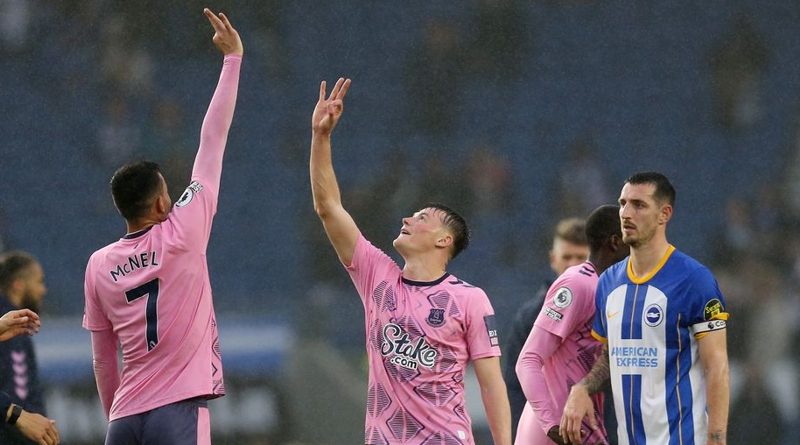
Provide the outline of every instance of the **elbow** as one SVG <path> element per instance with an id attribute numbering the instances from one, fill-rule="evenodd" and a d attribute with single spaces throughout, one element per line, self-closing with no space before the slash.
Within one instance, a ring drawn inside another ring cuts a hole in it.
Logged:
<path id="1" fill-rule="evenodd" d="M 329 206 L 324 205 L 317 201 L 315 201 L 314 204 L 314 210 L 318 217 L 322 220 L 324 220 L 329 217 L 330 213 L 331 213 L 330 210 Z"/>
<path id="2" fill-rule="evenodd" d="M 330 218 L 335 212 L 337 205 L 340 207 L 342 205 L 330 199 L 314 199 L 314 210 L 317 215 L 320 219 L 324 221 Z"/>

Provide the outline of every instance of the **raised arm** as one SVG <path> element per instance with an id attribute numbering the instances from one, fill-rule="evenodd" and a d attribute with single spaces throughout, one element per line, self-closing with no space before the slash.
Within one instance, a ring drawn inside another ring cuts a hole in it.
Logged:
<path id="1" fill-rule="evenodd" d="M 237 96 L 240 67 L 243 53 L 243 46 L 238 33 L 232 26 L 227 17 L 222 13 L 216 15 L 206 8 L 204 12 L 215 32 L 212 40 L 217 47 L 224 55 L 223 67 L 217 87 L 210 104 L 202 125 L 200 143 L 192 175 L 192 180 L 199 180 L 203 185 L 213 187 L 214 193 L 218 193 L 222 167 L 222 160 L 226 144 L 228 133 L 232 120 Z"/>
<path id="2" fill-rule="evenodd" d="M 327 235 L 344 266 L 350 266 L 358 237 L 360 232 L 351 216 L 342 205 L 340 193 L 332 163 L 331 148 L 331 134 L 343 112 L 343 101 L 351 83 L 350 79 L 339 78 L 330 95 L 326 100 L 326 81 L 321 81 L 319 98 L 312 116 L 312 134 L 310 164 L 310 177 L 314 209 L 321 220 Z"/>
<path id="3" fill-rule="evenodd" d="M 726 437 L 729 409 L 729 370 L 726 341 L 726 331 L 722 330 L 710 332 L 698 340 L 698 350 L 706 381 L 706 388 L 708 423 L 708 432 L 707 445 L 724 445 L 728 443 Z"/>
<path id="4" fill-rule="evenodd" d="M 500 366 L 499 357 L 488 357 L 475 360 L 473 364 L 481 391 L 481 395 L 487 418 L 493 439 L 495 445 L 511 445 L 511 416 L 507 393 Z"/>

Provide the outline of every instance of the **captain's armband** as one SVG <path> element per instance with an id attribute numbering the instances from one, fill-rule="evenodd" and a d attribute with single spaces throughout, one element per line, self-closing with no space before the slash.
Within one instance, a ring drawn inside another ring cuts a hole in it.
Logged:
<path id="1" fill-rule="evenodd" d="M 722 319 L 713 319 L 711 320 L 705 321 L 692 325 L 691 328 L 692 334 L 696 337 L 704 335 L 710 332 L 719 330 L 726 329 L 727 325 L 727 321 Z"/>

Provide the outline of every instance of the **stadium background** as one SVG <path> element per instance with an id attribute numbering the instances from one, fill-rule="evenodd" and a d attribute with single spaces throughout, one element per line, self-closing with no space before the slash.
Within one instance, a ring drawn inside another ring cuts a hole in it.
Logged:
<path id="1" fill-rule="evenodd" d="M 92 251 L 120 237 L 125 227 L 112 206 L 107 184 L 112 171 L 126 160 L 145 157 L 161 162 L 176 197 L 188 180 L 202 118 L 217 79 L 221 58 L 212 45 L 201 7 L 226 10 L 243 37 L 246 54 L 237 109 L 226 155 L 220 203 L 208 255 L 230 395 L 211 404 L 217 444 L 341 444 L 361 441 L 365 382 L 362 307 L 313 213 L 308 182 L 309 121 L 320 79 L 353 78 L 345 115 L 334 137 L 334 158 L 345 202 L 368 237 L 389 252 L 402 218 L 430 199 L 461 209 L 473 227 L 473 246 L 453 263 L 450 271 L 488 291 L 502 327 L 547 276 L 546 255 L 551 228 L 560 216 L 584 215 L 597 204 L 615 201 L 623 179 L 634 170 L 658 169 L 673 179 L 679 193 L 669 238 L 680 249 L 713 266 L 732 311 L 728 344 L 734 372 L 730 443 L 798 444 L 800 275 L 800 2 L 789 1 L 730 0 L 643 2 L 494 0 L 378 2 L 252 1 L 199 1 L 1 0 L 0 5 L 0 91 L 2 154 L 0 161 L 0 248 L 29 250 L 43 262 L 48 286 L 42 332 L 35 340 L 48 392 L 48 414 L 59 422 L 65 444 L 97 443 L 105 428 L 93 384 L 88 334 L 81 330 L 83 266 Z M 480 443 L 487 443 L 479 396 L 469 395 Z"/>

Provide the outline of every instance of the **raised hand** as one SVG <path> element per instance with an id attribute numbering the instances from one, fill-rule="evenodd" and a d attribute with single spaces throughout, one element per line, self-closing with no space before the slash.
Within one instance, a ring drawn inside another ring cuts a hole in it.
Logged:
<path id="1" fill-rule="evenodd" d="M 243 47 L 242 42 L 238 33 L 233 27 L 227 17 L 221 11 L 217 16 L 209 9 L 205 7 L 204 12 L 215 31 L 212 41 L 224 55 L 234 54 L 237 55 L 243 55 Z"/>
<path id="2" fill-rule="evenodd" d="M 329 96 L 326 100 L 326 81 L 321 81 L 319 98 L 312 116 L 312 129 L 316 134 L 325 135 L 330 135 L 337 124 L 343 112 L 343 102 L 351 83 L 350 79 L 339 78 Z"/>
<path id="3" fill-rule="evenodd" d="M 39 317 L 36 313 L 27 309 L 22 309 L 8 312 L 0 318 L 0 341 L 5 341 L 22 334 L 32 335 L 38 332 L 41 324 Z"/>

